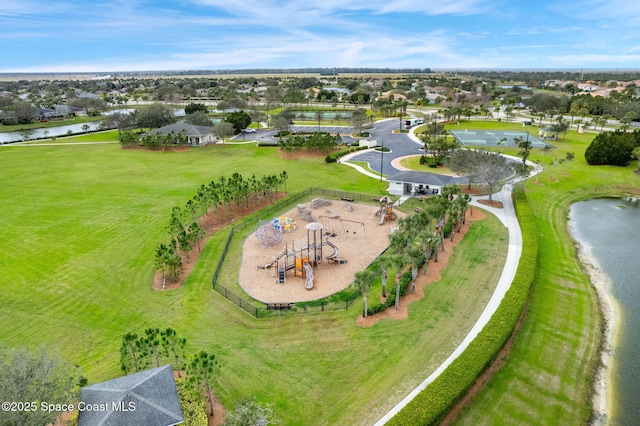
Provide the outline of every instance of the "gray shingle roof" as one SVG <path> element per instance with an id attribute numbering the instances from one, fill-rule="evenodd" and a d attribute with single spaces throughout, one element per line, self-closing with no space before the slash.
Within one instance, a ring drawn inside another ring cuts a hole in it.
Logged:
<path id="1" fill-rule="evenodd" d="M 154 130 L 148 132 L 147 134 L 155 134 L 159 133 L 165 135 L 172 133 L 178 134 L 184 130 L 187 136 L 205 136 L 211 134 L 213 130 L 209 127 L 189 124 L 183 123 L 175 123 L 170 125 L 164 126 Z"/>
<path id="2" fill-rule="evenodd" d="M 82 388 L 79 409 L 78 426 L 85 426 L 169 426 L 178 424 L 184 421 L 171 366 L 166 365 Z"/>
<path id="3" fill-rule="evenodd" d="M 467 178 L 463 176 L 453 176 L 437 174 L 427 172 L 413 171 L 403 171 L 388 177 L 386 181 L 399 181 L 408 183 L 419 184 L 441 187 L 447 184 L 463 184 L 468 182 Z"/>

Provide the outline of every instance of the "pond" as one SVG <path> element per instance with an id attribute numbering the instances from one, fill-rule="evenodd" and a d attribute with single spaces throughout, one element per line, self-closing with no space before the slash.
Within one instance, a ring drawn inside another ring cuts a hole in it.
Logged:
<path id="1" fill-rule="evenodd" d="M 609 292 L 614 301 L 617 312 L 610 364 L 607 380 L 609 391 L 607 397 L 608 425 L 628 425 L 637 424 L 640 417 L 640 369 L 640 285 L 640 209 L 638 200 L 631 198 L 626 200 L 618 199 L 596 199 L 577 203 L 572 206 L 570 214 L 570 225 L 573 236 L 579 242 L 598 268 L 609 280 Z"/>
<path id="2" fill-rule="evenodd" d="M 28 139 L 33 140 L 72 135 L 86 133 L 86 132 L 99 130 L 100 121 L 93 121 L 84 123 L 58 126 L 52 127 L 32 129 L 28 132 Z M 15 142 L 24 141 L 26 135 L 19 131 L 12 132 L 0 132 L 0 144 L 5 144 Z M 127 113 L 131 113 L 135 109 L 128 108 L 126 109 L 112 110 L 104 113 L 104 115 L 109 115 L 116 112 Z M 173 115 L 176 117 L 184 117 L 185 113 L 184 109 L 173 109 Z"/>

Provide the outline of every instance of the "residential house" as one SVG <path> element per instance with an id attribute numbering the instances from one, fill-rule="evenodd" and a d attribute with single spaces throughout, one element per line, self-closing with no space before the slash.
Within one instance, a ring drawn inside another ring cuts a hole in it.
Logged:
<path id="1" fill-rule="evenodd" d="M 161 134 L 166 136 L 171 134 L 178 135 L 183 131 L 185 135 L 189 145 L 201 145 L 212 144 L 216 142 L 216 138 L 213 134 L 213 129 L 209 127 L 183 123 L 175 123 L 147 132 L 148 135 Z"/>

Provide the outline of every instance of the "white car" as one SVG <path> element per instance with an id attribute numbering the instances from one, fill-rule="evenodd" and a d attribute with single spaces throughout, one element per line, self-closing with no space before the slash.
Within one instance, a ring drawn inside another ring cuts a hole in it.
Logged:
<path id="1" fill-rule="evenodd" d="M 256 133 L 256 129 L 252 128 L 247 128 L 243 130 L 243 133 Z"/>

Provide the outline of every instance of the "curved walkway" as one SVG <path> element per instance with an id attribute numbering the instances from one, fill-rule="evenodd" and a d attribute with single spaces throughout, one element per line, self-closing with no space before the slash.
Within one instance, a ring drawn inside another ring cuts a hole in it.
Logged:
<path id="1" fill-rule="evenodd" d="M 476 196 L 472 197 L 471 205 L 483 209 L 492 213 L 507 227 L 509 236 L 507 256 L 501 276 L 492 296 L 477 321 L 459 345 L 443 363 L 429 376 L 379 420 L 375 424 L 375 426 L 382 426 L 391 419 L 441 374 L 459 356 L 463 353 L 488 322 L 499 306 L 504 296 L 509 289 L 514 278 L 522 252 L 522 234 L 511 195 L 513 182 L 504 185 L 501 191 L 492 195 L 492 198 L 503 203 L 503 208 L 499 209 L 483 205 L 478 202 L 480 197 Z M 353 167 L 362 173 L 375 178 L 380 178 L 379 174 L 372 173 L 357 165 L 349 163 L 349 159 L 364 151 L 360 151 L 341 158 L 340 163 Z M 412 130 L 407 136 L 411 141 L 422 144 Z M 540 171 L 540 167 L 532 163 L 527 164 L 534 166 L 534 174 Z"/>
<path id="2" fill-rule="evenodd" d="M 499 219 L 508 229 L 509 241 L 507 256 L 501 276 L 492 296 L 479 318 L 460 344 L 438 368 L 377 422 L 375 426 L 381 426 L 391 419 L 441 374 L 459 356 L 464 352 L 468 346 L 476 337 L 488 322 L 496 310 L 512 283 L 520 258 L 522 250 L 522 233 L 516 216 L 511 194 L 511 185 L 505 185 L 499 193 L 493 194 L 492 198 L 503 203 L 503 209 L 498 209 L 478 204 L 478 197 L 472 197 L 471 205 L 482 208 L 496 215 Z"/>

